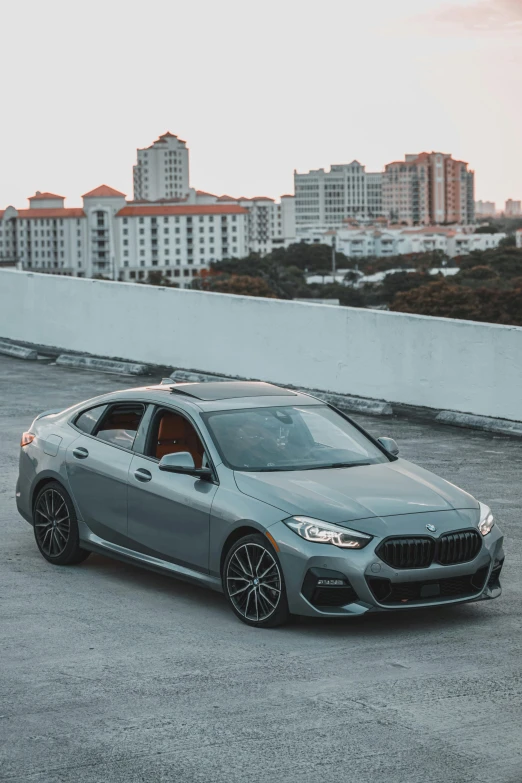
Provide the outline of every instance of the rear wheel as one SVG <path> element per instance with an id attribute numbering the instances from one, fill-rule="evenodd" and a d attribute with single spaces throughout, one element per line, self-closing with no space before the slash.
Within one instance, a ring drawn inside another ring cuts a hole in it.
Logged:
<path id="1" fill-rule="evenodd" d="M 35 539 L 40 552 L 46 560 L 57 565 L 71 565 L 81 563 L 89 556 L 90 552 L 80 548 L 78 526 L 75 510 L 70 497 L 60 483 L 53 481 L 42 488 L 38 494 L 34 504 L 33 519 Z"/>
<path id="2" fill-rule="evenodd" d="M 284 578 L 277 554 L 268 540 L 260 534 L 252 534 L 237 541 L 229 551 L 225 560 L 222 577 L 224 592 L 235 614 L 245 623 L 254 627 L 275 627 L 288 622 L 289 615 Z"/>

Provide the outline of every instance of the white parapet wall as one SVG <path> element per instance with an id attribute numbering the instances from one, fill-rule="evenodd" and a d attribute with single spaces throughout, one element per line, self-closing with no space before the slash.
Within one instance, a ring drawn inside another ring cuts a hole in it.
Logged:
<path id="1" fill-rule="evenodd" d="M 208 293 L 115 282 L 97 281 L 0 269 L 0 337 L 101 356 L 257 379 L 394 402 L 513 420 L 522 422 L 522 328 L 362 309 Z"/>

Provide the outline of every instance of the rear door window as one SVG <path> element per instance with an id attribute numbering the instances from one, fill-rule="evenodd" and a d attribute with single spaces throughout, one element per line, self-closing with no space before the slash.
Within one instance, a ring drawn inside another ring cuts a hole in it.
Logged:
<path id="1" fill-rule="evenodd" d="M 131 450 L 142 418 L 145 410 L 145 405 L 140 403 L 126 403 L 124 404 L 116 404 L 110 407 L 93 433 L 97 438 L 113 445 Z"/>

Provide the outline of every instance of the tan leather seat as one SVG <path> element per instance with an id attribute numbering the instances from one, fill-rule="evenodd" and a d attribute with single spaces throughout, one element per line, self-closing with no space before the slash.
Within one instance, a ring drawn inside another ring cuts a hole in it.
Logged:
<path id="1" fill-rule="evenodd" d="M 156 451 L 156 457 L 160 459 L 167 454 L 188 451 L 185 435 L 185 420 L 180 416 L 176 414 L 164 413 L 161 419 L 158 432 L 158 439 Z"/>
<path id="2" fill-rule="evenodd" d="M 160 459 L 167 454 L 176 453 L 186 451 L 192 455 L 195 466 L 199 469 L 202 465 L 202 460 L 204 452 L 203 446 L 197 434 L 192 425 L 181 416 L 173 413 L 164 413 L 161 419 L 158 431 L 158 440 L 156 450 L 156 457 Z"/>

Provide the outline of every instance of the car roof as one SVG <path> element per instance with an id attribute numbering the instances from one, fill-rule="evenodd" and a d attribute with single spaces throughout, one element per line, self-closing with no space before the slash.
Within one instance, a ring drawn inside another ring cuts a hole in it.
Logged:
<path id="1" fill-rule="evenodd" d="M 182 394 L 203 401 L 212 401 L 251 397 L 297 396 L 296 392 L 268 383 L 262 382 L 227 381 L 209 382 L 190 382 L 174 384 L 169 387 L 172 394 Z"/>

